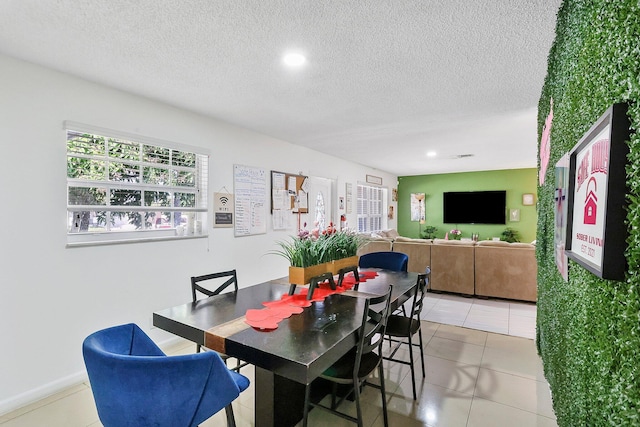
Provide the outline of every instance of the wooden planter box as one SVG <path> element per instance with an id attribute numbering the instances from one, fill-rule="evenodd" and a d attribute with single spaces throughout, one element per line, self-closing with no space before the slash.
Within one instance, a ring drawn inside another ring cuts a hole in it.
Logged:
<path id="1" fill-rule="evenodd" d="M 358 256 L 353 256 L 351 257 L 345 258 L 338 260 L 332 261 L 329 265 L 329 270 L 335 275 L 339 273 L 339 270 L 346 267 L 357 266 L 359 258 Z"/>
<path id="2" fill-rule="evenodd" d="M 328 263 L 320 264 L 308 267 L 289 267 L 289 284 L 304 285 L 309 283 L 311 278 L 319 275 L 324 273 L 328 271 Z"/>

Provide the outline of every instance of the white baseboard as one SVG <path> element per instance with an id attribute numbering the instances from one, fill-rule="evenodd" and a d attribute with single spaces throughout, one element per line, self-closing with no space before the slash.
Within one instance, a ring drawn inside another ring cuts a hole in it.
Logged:
<path id="1" fill-rule="evenodd" d="M 33 389 L 28 391 L 11 397 L 0 402 L 0 415 L 3 415 L 48 397 L 65 389 L 82 383 L 87 381 L 87 374 L 84 370 Z"/>
<path id="2" fill-rule="evenodd" d="M 0 402 L 0 416 L 21 408 L 60 392 L 66 389 L 88 381 L 87 371 L 83 370 L 76 373 L 59 379 L 23 393 L 11 397 Z M 180 342 L 182 338 L 174 336 L 158 344 L 163 350 Z"/>

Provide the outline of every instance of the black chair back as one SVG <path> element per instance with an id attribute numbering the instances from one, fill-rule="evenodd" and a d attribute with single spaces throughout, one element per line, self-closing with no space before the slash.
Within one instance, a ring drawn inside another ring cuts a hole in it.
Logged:
<path id="1" fill-rule="evenodd" d="M 431 271 L 429 267 L 427 267 L 425 273 L 419 275 L 417 281 L 416 292 L 414 298 L 411 314 L 412 321 L 420 322 L 420 317 L 424 304 L 424 297 L 428 288 L 428 285 L 430 281 L 430 277 Z"/>
<path id="2" fill-rule="evenodd" d="M 357 367 L 354 368 L 354 375 L 358 374 L 362 355 L 369 353 L 377 349 L 378 355 L 382 355 L 381 348 L 390 311 L 390 301 L 392 285 L 386 294 L 374 297 L 367 298 L 364 311 L 362 324 L 359 331 L 359 339 L 356 350 L 357 354 L 356 359 L 356 363 Z M 384 305 L 382 310 L 377 310 L 371 307 L 380 305 Z"/>
<path id="3" fill-rule="evenodd" d="M 227 271 L 205 275 L 191 277 L 192 301 L 195 302 L 198 300 L 197 295 L 197 291 L 207 296 L 208 297 L 220 294 L 230 286 L 233 285 L 233 290 L 238 291 L 238 284 L 236 270 L 233 270 Z M 211 287 L 205 287 L 200 284 L 206 281 L 210 281 L 213 286 L 213 291 Z M 223 280 L 223 284 L 216 284 Z"/>

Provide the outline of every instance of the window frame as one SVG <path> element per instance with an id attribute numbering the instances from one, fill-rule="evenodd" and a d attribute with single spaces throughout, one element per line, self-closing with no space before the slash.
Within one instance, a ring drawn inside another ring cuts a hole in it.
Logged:
<path id="1" fill-rule="evenodd" d="M 165 240 L 203 238 L 208 237 L 207 217 L 208 213 L 208 198 L 209 152 L 205 149 L 150 137 L 69 121 L 64 121 L 63 126 L 65 141 L 65 160 L 68 170 L 70 158 L 86 158 L 105 162 L 103 179 L 87 179 L 70 177 L 67 170 L 66 187 L 67 247 L 146 242 Z M 139 144 L 139 157 L 135 160 L 111 157 L 106 146 L 104 154 L 81 154 L 70 151 L 68 147 L 69 132 L 94 135 L 104 138 Z M 122 231 L 110 230 L 111 216 L 114 212 L 142 212 L 160 212 L 161 217 L 168 213 L 171 220 L 164 223 L 164 228 L 149 228 L 143 215 L 143 225 L 141 229 Z M 167 169 L 168 175 L 179 176 L 183 173 L 195 173 L 193 186 L 169 185 L 143 182 L 145 169 L 154 167 L 159 170 Z M 106 218 L 105 222 L 107 231 L 87 231 L 79 232 L 73 229 L 73 216 L 74 212 L 104 212 Z M 194 206 L 146 205 L 145 192 L 168 193 L 171 197 L 178 193 L 194 194 Z M 105 188 L 104 204 L 72 204 L 70 188 Z M 137 171 L 137 182 L 110 179 L 109 164 L 125 164 Z M 139 193 L 139 204 L 110 206 L 110 197 L 114 192 L 130 190 Z M 169 155 L 167 164 L 146 161 L 143 157 L 145 146 L 168 151 Z M 174 164 L 171 161 L 174 151 L 195 154 L 195 167 Z M 192 228 L 178 224 L 174 216 L 174 211 L 187 216 Z"/>
<path id="2" fill-rule="evenodd" d="M 388 226 L 386 211 L 385 207 L 387 203 L 388 189 L 385 187 L 358 182 L 356 188 L 356 197 L 357 231 L 360 233 L 373 233 L 384 229 Z M 374 192 L 377 197 L 371 197 Z M 379 228 L 374 227 L 379 223 Z"/>

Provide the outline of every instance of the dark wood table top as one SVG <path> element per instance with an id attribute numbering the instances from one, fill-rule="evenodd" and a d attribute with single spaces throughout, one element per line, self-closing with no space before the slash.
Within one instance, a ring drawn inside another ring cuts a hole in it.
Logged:
<path id="1" fill-rule="evenodd" d="M 361 322 L 365 297 L 372 295 L 380 295 L 387 291 L 389 285 L 393 285 L 392 304 L 395 308 L 403 303 L 416 285 L 417 273 L 395 272 L 378 270 L 380 275 L 360 284 L 358 289 L 330 295 L 321 302 L 314 302 L 301 313 L 282 320 L 276 330 L 264 331 L 257 330 L 244 323 L 244 316 L 247 310 L 264 308 L 261 302 L 278 300 L 290 290 L 286 278 L 279 279 L 240 289 L 236 292 L 227 293 L 155 312 L 152 317 L 155 326 L 197 343 L 240 359 L 284 377 L 303 384 L 308 384 L 356 344 L 356 332 Z"/>

